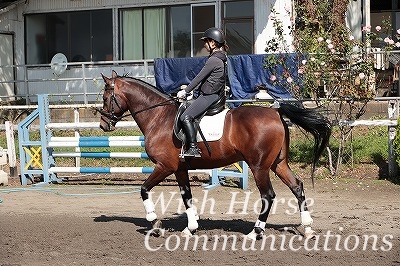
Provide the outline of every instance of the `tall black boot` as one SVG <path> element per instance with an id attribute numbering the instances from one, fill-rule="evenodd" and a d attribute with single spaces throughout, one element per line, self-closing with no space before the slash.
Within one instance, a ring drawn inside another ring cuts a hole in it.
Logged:
<path id="1" fill-rule="evenodd" d="M 199 149 L 197 145 L 197 140 L 196 135 L 197 133 L 194 124 L 193 118 L 190 116 L 185 116 L 183 120 L 182 122 L 181 120 L 183 130 L 185 134 L 186 138 L 186 150 L 184 153 L 184 157 L 194 157 L 198 158 L 202 156 Z"/>

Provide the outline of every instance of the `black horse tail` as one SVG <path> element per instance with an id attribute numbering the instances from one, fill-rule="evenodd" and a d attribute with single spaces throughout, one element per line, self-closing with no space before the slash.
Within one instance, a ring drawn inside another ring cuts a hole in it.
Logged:
<path id="1" fill-rule="evenodd" d="M 313 160 L 311 177 L 313 186 L 314 188 L 314 174 L 317 163 L 322 153 L 327 146 L 329 142 L 330 137 L 332 128 L 331 124 L 328 119 L 316 110 L 314 109 L 300 108 L 292 104 L 281 104 L 279 110 L 280 114 L 286 115 L 291 121 L 293 123 L 299 126 L 314 136 L 315 143 L 314 146 L 314 158 Z"/>

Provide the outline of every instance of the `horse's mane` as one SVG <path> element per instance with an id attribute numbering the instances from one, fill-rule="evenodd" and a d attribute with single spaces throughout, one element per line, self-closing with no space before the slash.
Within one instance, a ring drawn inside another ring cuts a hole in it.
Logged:
<path id="1" fill-rule="evenodd" d="M 159 90 L 153 85 L 147 82 L 140 79 L 129 76 L 127 75 L 129 74 L 125 74 L 121 76 L 117 76 L 117 78 L 132 80 L 137 83 L 138 83 L 143 86 L 147 89 L 148 89 L 160 96 L 161 96 L 167 100 L 172 98 L 171 96 L 164 93 Z"/>

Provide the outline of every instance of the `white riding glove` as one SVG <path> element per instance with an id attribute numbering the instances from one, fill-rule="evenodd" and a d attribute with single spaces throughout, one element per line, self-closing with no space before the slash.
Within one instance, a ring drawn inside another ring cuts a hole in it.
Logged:
<path id="1" fill-rule="evenodd" d="M 181 99 L 185 99 L 187 95 L 187 94 L 185 90 L 181 90 L 177 93 L 177 97 Z"/>

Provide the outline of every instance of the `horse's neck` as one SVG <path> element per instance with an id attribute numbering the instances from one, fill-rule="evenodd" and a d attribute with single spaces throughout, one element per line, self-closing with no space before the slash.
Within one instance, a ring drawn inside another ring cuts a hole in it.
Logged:
<path id="1" fill-rule="evenodd" d="M 174 115 L 172 114 L 171 109 L 173 105 L 168 105 L 164 106 L 160 106 L 137 114 L 134 118 L 139 128 L 144 135 L 147 136 L 151 134 L 150 132 L 160 131 L 166 131 L 170 130 L 172 133 L 173 127 Z"/>
<path id="2" fill-rule="evenodd" d="M 127 98 L 129 102 L 128 105 L 129 109 L 139 128 L 142 132 L 145 135 L 152 131 L 157 130 L 168 130 L 169 127 L 171 131 L 172 130 L 174 118 L 177 109 L 172 101 L 168 102 L 168 98 L 164 98 L 161 96 L 154 93 L 149 93 L 145 88 L 141 88 L 147 93 L 138 93 L 134 95 L 132 94 Z"/>

